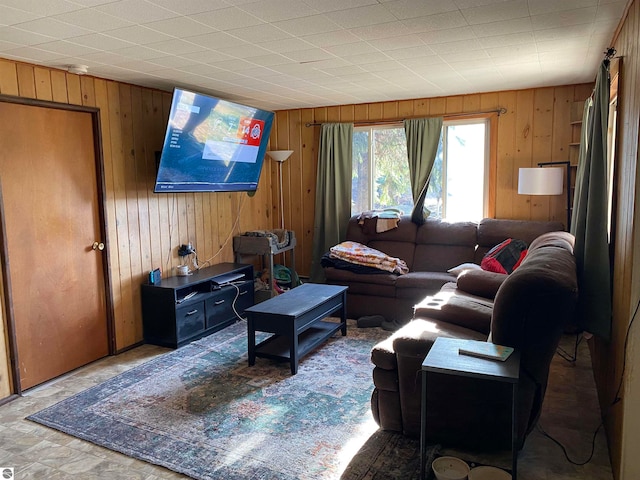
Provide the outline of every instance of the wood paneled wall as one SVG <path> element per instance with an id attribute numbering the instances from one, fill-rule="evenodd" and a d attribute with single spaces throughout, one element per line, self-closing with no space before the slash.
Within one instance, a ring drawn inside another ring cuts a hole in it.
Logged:
<path id="1" fill-rule="evenodd" d="M 340 122 L 367 122 L 427 116 L 448 115 L 494 110 L 503 107 L 508 111 L 497 118 L 497 130 L 492 133 L 492 140 L 497 144 L 495 216 L 499 218 L 566 221 L 566 197 L 525 196 L 517 194 L 518 168 L 523 167 L 535 167 L 539 162 L 566 161 L 573 155 L 570 144 L 577 141 L 578 130 L 571 123 L 572 113 L 591 93 L 593 84 L 582 84 L 555 87 L 376 103 L 278 111 L 271 143 L 273 149 L 294 151 L 292 157 L 283 164 L 284 215 L 286 228 L 296 231 L 299 246 L 296 251 L 296 265 L 301 275 L 309 275 L 314 223 L 315 187 L 319 126 L 305 127 L 305 123 Z M 274 182 L 274 218 L 279 219 L 277 182 Z M 277 172 L 272 164 L 274 179 Z"/>
<path id="2" fill-rule="evenodd" d="M 634 0 L 630 5 L 614 45 L 617 51 L 617 56 L 621 57 L 618 94 L 618 129 L 616 147 L 616 180 L 615 199 L 616 204 L 613 273 L 613 315 L 612 338 L 608 343 L 595 337 L 591 343 L 595 377 L 608 438 L 614 476 L 618 480 L 628 480 L 640 478 L 640 465 L 637 460 L 637 447 L 640 442 L 640 379 L 636 369 L 640 363 L 638 318 L 635 319 L 635 325 L 631 325 L 635 310 L 640 300 L 640 211 L 637 207 L 640 203 L 640 171 L 638 167 L 638 145 L 640 122 L 640 1 Z M 617 391 L 621 387 L 620 396 L 622 400 L 613 404 Z M 625 339 L 629 329 L 629 341 L 625 352 Z"/>
<path id="3" fill-rule="evenodd" d="M 52 69 L 0 59 L 0 94 L 98 108 L 99 112 L 104 171 L 108 266 L 111 274 L 116 344 L 117 351 L 142 341 L 140 285 L 147 280 L 148 271 L 160 267 L 164 276 L 173 275 L 173 269 L 179 262 L 176 249 L 180 244 L 192 242 L 201 264 L 210 259 L 211 263 L 233 261 L 232 236 L 248 230 L 272 228 L 271 171 L 265 167 L 256 196 L 250 197 L 245 193 L 154 194 L 155 168 L 155 152 L 161 150 L 171 98 L 171 93 L 85 76 L 80 76 Z M 4 358 L 0 358 L 0 372 L 4 371 Z"/>

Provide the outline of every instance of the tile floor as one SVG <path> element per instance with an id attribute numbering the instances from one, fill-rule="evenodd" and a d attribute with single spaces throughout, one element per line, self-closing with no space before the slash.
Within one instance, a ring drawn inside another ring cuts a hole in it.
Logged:
<path id="1" fill-rule="evenodd" d="M 103 359 L 27 392 L 23 396 L 0 407 L 0 467 L 14 467 L 16 480 L 35 479 L 57 480 L 62 479 L 130 479 L 151 480 L 188 478 L 163 468 L 134 459 L 25 420 L 26 416 L 107 379 L 165 352 L 163 348 L 144 345 L 119 355 Z M 546 431 L 566 445 L 570 457 L 577 461 L 584 461 L 590 453 L 593 434 L 600 421 L 587 344 L 582 342 L 579 349 L 578 360 L 574 365 L 556 356 L 553 363 L 548 390 L 540 422 Z M 528 438 L 525 447 L 519 457 L 519 480 L 613 480 L 603 429 L 596 435 L 594 458 L 585 466 L 575 466 L 567 461 L 561 449 L 536 429 Z M 573 337 L 566 337 L 562 342 L 568 349 L 572 348 Z"/>

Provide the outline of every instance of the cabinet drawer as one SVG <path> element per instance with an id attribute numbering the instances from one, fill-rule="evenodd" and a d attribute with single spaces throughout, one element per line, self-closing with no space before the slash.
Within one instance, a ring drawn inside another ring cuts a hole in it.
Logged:
<path id="1" fill-rule="evenodd" d="M 205 306 L 204 302 L 198 302 L 176 309 L 176 325 L 178 342 L 191 336 L 202 332 L 205 327 Z"/>
<path id="2" fill-rule="evenodd" d="M 234 316 L 232 306 L 236 291 L 233 287 L 225 287 L 215 295 L 206 300 L 206 328 L 214 327 L 223 323 Z"/>

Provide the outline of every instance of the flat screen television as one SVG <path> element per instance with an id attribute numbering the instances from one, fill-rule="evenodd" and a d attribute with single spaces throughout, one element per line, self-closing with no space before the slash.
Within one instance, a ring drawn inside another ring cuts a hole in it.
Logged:
<path id="1" fill-rule="evenodd" d="M 172 104 L 157 173 L 154 192 L 207 192 L 256 191 L 275 113 L 215 98 L 211 96 L 176 88 L 173 93 Z"/>

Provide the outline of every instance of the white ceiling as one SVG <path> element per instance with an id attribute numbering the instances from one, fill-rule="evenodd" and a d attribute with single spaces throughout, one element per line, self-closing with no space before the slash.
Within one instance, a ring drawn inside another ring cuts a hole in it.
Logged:
<path id="1" fill-rule="evenodd" d="M 86 64 L 91 75 L 171 91 L 175 85 L 272 110 L 417 98 L 576 83 L 592 81 L 624 10 L 628 0 L 195 0 L 0 0 L 0 57 L 60 68 L 73 64 Z"/>

